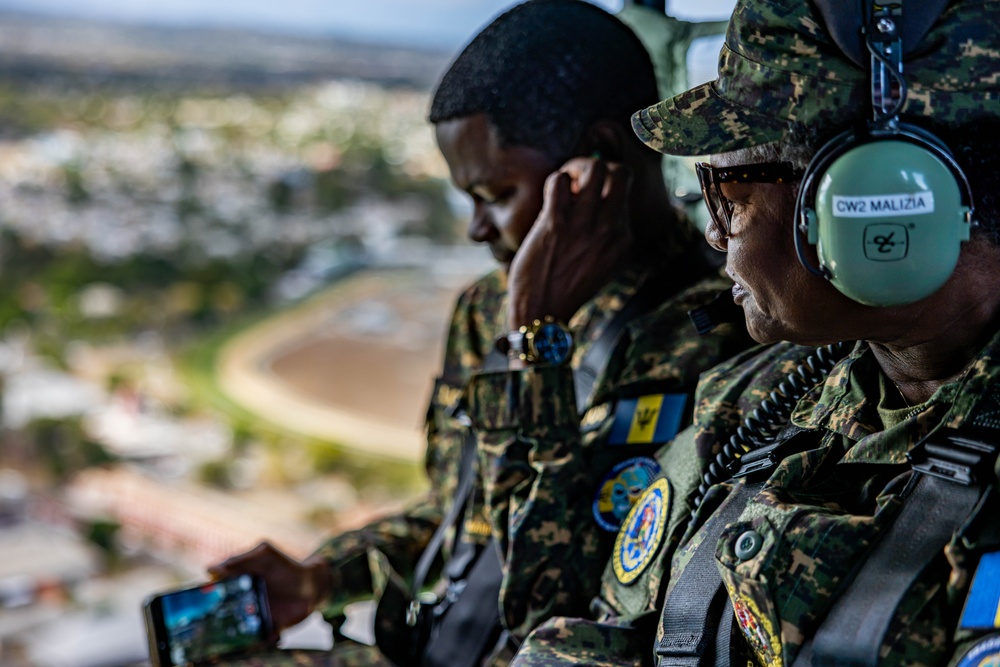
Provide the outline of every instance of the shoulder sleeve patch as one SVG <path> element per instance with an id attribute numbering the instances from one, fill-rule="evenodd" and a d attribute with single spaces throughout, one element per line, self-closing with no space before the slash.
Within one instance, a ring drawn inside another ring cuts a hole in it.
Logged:
<path id="1" fill-rule="evenodd" d="M 985 553 L 981 558 L 976 570 L 960 622 L 960 627 L 964 629 L 989 629 L 1000 628 L 1000 552 Z"/>
<path id="2" fill-rule="evenodd" d="M 671 497 L 670 483 L 665 479 L 661 478 L 654 481 L 639 498 L 626 517 L 616 539 L 613 554 L 613 568 L 619 582 L 627 586 L 636 581 L 653 560 L 662 542 L 669 516 Z"/>
<path id="3" fill-rule="evenodd" d="M 957 667 L 988 667 L 993 665 L 1000 664 L 1000 635 L 995 634 L 986 637 L 971 646 L 958 663 Z"/>
<path id="4" fill-rule="evenodd" d="M 596 521 L 600 527 L 610 532 L 618 532 L 624 519 L 638 499 L 660 473 L 661 467 L 655 459 L 648 457 L 634 457 L 617 464 L 605 474 L 598 486 L 593 503 L 593 513 Z"/>
<path id="5" fill-rule="evenodd" d="M 614 420 L 609 437 L 609 443 L 613 445 L 633 444 L 665 443 L 672 440 L 679 430 L 687 403 L 687 394 L 657 394 L 620 400 L 615 409 Z"/>

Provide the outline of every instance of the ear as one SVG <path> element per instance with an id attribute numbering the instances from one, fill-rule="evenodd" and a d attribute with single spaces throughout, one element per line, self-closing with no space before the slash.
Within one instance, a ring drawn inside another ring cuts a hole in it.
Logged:
<path id="1" fill-rule="evenodd" d="M 588 127 L 582 137 L 578 154 L 585 156 L 597 156 L 604 160 L 615 162 L 622 162 L 624 157 L 623 145 L 624 139 L 622 135 L 623 129 L 617 124 L 608 120 L 600 120 Z"/>

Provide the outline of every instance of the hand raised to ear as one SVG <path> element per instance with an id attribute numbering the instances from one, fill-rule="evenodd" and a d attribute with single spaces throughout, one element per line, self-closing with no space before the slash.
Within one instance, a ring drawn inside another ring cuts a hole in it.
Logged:
<path id="1" fill-rule="evenodd" d="M 547 178 L 543 208 L 511 263 L 508 279 L 509 306 L 508 325 L 512 329 L 549 315 L 565 322 L 607 282 L 631 251 L 633 242 L 630 229 L 628 205 L 631 175 L 627 165 L 607 162 L 594 158 L 574 158 Z"/>

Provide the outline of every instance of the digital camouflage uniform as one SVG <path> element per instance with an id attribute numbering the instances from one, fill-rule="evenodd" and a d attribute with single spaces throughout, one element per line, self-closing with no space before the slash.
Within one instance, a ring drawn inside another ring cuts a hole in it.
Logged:
<path id="1" fill-rule="evenodd" d="M 807 449 L 782 461 L 736 522 L 727 525 L 715 548 L 717 565 L 737 614 L 744 655 L 760 664 L 791 665 L 805 638 L 813 635 L 839 585 L 891 523 L 902 505 L 900 494 L 913 474 L 905 454 L 922 438 L 939 426 L 961 429 L 981 400 L 994 400 L 1000 385 L 1000 339 L 998 335 L 979 355 L 964 377 L 939 388 L 924 405 L 899 408 L 897 390 L 883 375 L 868 345 L 860 342 L 826 379 L 797 403 L 786 434 Z M 954 665 L 976 642 L 999 632 L 997 628 L 962 629 L 960 620 L 981 555 L 1000 552 L 1000 531 L 994 522 L 999 503 L 995 494 L 988 496 L 976 519 L 965 525 L 909 589 L 893 616 L 881 653 L 883 665 Z M 757 401 L 761 391 L 758 379 L 745 388 L 722 377 L 716 391 L 722 403 Z M 674 582 L 703 537 L 701 531 L 694 533 L 674 555 L 670 580 Z M 730 483 L 714 487 L 698 512 L 695 526 L 699 526 L 734 486 Z M 755 556 L 741 558 L 736 555 L 737 538 L 752 530 L 764 539 Z M 774 377 L 773 355 L 751 359 L 742 369 L 755 377 Z M 983 569 L 995 589 L 1000 586 L 995 569 Z M 784 343 L 775 350 L 793 349 Z"/>
<path id="2" fill-rule="evenodd" d="M 329 564 L 335 585 L 331 596 L 322 607 L 324 617 L 336 627 L 343 623 L 343 606 L 353 601 L 370 598 L 384 587 L 391 576 L 399 582 L 410 582 L 416 564 L 434 532 L 450 508 L 456 490 L 459 462 L 467 429 L 448 413 L 472 373 L 481 366 L 497 335 L 506 325 L 502 307 L 506 286 L 506 271 L 499 268 L 476 281 L 458 299 L 449 329 L 441 375 L 436 382 L 427 413 L 427 444 L 425 466 L 430 483 L 428 492 L 399 513 L 379 519 L 360 529 L 337 535 L 327 540 L 317 551 Z M 384 661 L 375 650 L 344 641 L 335 651 L 338 665 L 376 665 Z M 470 504 L 465 517 L 465 538 L 485 541 L 490 531 L 483 513 L 480 493 Z M 451 552 L 450 540 L 445 541 L 444 554 Z"/>
<path id="3" fill-rule="evenodd" d="M 550 616 L 585 614 L 596 591 L 622 516 L 658 472 L 652 454 L 689 420 L 692 393 L 701 371 L 753 344 L 742 326 L 723 324 L 707 335 L 697 335 L 687 311 L 706 304 L 721 291 L 732 288 L 728 279 L 713 275 L 677 291 L 656 308 L 628 324 L 628 342 L 620 345 L 595 385 L 580 419 L 571 369 L 559 366 L 536 366 L 517 371 L 478 374 L 469 386 L 469 413 L 478 432 L 488 505 L 495 536 L 506 559 L 501 598 L 504 625 L 519 639 Z M 634 271 L 608 285 L 570 321 L 577 340 L 585 341 L 573 353 L 576 364 L 638 282 Z M 627 487 L 628 503 L 613 517 L 606 511 L 609 493 L 620 481 Z M 681 458 L 675 465 L 691 468 L 698 462 Z M 663 431 L 674 410 L 677 423 Z"/>
<path id="4" fill-rule="evenodd" d="M 981 400 L 994 399 L 1000 389 L 1000 334 L 980 354 L 965 377 L 940 388 L 925 404 L 899 409 L 867 344 L 859 343 L 820 384 L 799 401 L 791 416 L 791 433 L 807 450 L 784 459 L 736 521 L 726 526 L 714 550 L 718 569 L 738 615 L 733 629 L 736 654 L 745 658 L 740 664 L 791 665 L 806 638 L 812 636 L 839 586 L 901 509 L 900 494 L 913 474 L 905 456 L 915 443 L 937 427 L 961 428 Z M 982 555 L 1000 553 L 1000 529 L 993 518 L 1000 509 L 996 494 L 988 497 L 976 518 L 961 530 L 910 589 L 894 615 L 881 654 L 884 665 L 958 665 L 968 655 L 997 658 L 1000 628 L 962 628 L 960 618 Z M 673 447 L 694 450 L 702 461 L 711 459 L 744 419 L 813 349 L 781 344 L 739 356 L 705 374 L 699 389 L 695 424 L 676 439 Z M 534 667 L 573 664 L 620 666 L 653 664 L 655 644 L 648 615 L 639 624 L 613 615 L 602 623 L 556 618 L 534 631 L 511 664 Z M 711 487 L 672 561 L 670 583 L 676 581 L 703 539 L 699 528 L 734 488 L 732 482 Z M 760 551 L 748 559 L 736 556 L 737 539 L 752 530 L 764 539 Z M 1000 586 L 995 569 L 984 568 L 978 585 Z M 688 513 L 679 521 L 684 531 Z M 651 621 L 659 627 L 659 612 Z"/>
<path id="5" fill-rule="evenodd" d="M 981 399 L 993 400 L 997 340 L 983 350 L 966 377 L 940 388 L 926 404 L 902 411 L 894 409 L 895 393 L 863 343 L 831 373 L 826 382 L 799 402 L 783 438 L 807 449 L 782 461 L 738 519 L 726 524 L 721 537 L 705 544 L 714 557 L 733 606 L 738 645 L 749 662 L 789 665 L 826 614 L 838 587 L 899 514 L 902 490 L 913 476 L 905 456 L 914 443 L 937 426 L 961 427 Z M 677 155 L 720 153 L 795 137 L 794 122 L 832 135 L 870 114 L 869 54 L 861 47 L 848 56 L 851 24 L 839 38 L 832 37 L 816 3 L 775 0 L 739 0 L 729 26 L 718 80 L 636 113 L 632 125 L 642 140 L 655 149 Z M 990 592 L 1000 590 L 1000 574 L 983 555 L 999 551 L 995 523 L 995 493 L 985 501 L 978 519 L 970 522 L 919 576 L 895 611 L 881 654 L 884 664 L 987 664 L 1000 658 L 995 628 L 970 630 L 959 626 L 963 605 L 978 592 L 970 584 L 975 572 Z M 907 93 L 901 109 L 902 119 L 919 123 L 922 117 L 953 126 L 998 116 L 1000 46 L 995 28 L 1000 17 L 1000 3 L 977 0 L 957 0 L 941 4 L 920 40 L 904 30 L 903 71 Z M 676 586 L 708 528 L 684 538 L 673 556 L 668 586 Z M 699 510 L 699 526 L 734 488 L 747 488 L 741 482 L 713 487 Z M 738 558 L 739 537 L 754 532 L 761 551 Z M 772 373 L 773 365 L 764 357 L 747 361 L 752 372 Z M 744 388 L 723 383 L 713 393 L 744 397 Z M 930 3 L 904 4 L 903 17 L 908 7 L 933 7 Z"/>
<path id="6" fill-rule="evenodd" d="M 427 468 L 432 490 L 406 510 L 357 530 L 333 537 L 317 551 L 330 563 L 335 580 L 342 583 L 323 607 L 324 616 L 337 627 L 342 621 L 343 606 L 352 601 L 377 595 L 391 579 L 405 585 L 412 576 L 414 566 L 435 529 L 448 510 L 456 488 L 457 470 L 466 429 L 448 413 L 461 394 L 461 387 L 482 364 L 496 337 L 506 329 L 504 297 L 505 273 L 499 269 L 476 283 L 460 297 L 450 328 L 442 377 L 436 387 L 428 413 Z M 708 336 L 697 337 L 686 311 L 703 304 L 732 284 L 715 274 L 675 296 L 666 308 L 660 307 L 630 325 L 634 342 L 628 355 L 616 355 L 609 369 L 609 379 L 597 382 L 595 396 L 602 396 L 601 405 L 607 405 L 617 394 L 611 376 L 640 392 L 693 384 L 699 370 L 747 346 L 751 342 L 743 329 L 724 325 Z M 600 331 L 647 272 L 628 271 L 623 278 L 610 284 L 580 310 L 570 323 L 579 342 L 573 359 L 579 360 Z M 332 665 L 358 666 L 384 664 L 376 649 L 344 641 L 334 652 Z M 490 536 L 490 525 L 483 513 L 482 490 L 478 488 L 465 515 L 463 535 L 484 543 Z M 524 623 L 549 615 L 547 602 L 537 611 L 529 605 Z M 574 436 L 579 438 L 580 418 L 573 406 L 571 422 Z M 495 665 L 506 664 L 511 654 L 496 655 Z M 680 355 L 673 364 L 663 358 L 668 353 Z M 524 579 L 508 573 L 511 586 Z M 520 567 L 523 561 L 516 556 L 508 566 Z M 549 511 L 558 516 L 561 510 L 555 503 Z M 668 343 L 668 352 L 651 342 Z M 591 513 L 588 530 L 596 529 Z M 560 573 L 552 570 L 554 578 L 561 580 Z M 446 540 L 445 554 L 451 552 Z"/>
<path id="7" fill-rule="evenodd" d="M 623 584 L 610 558 L 604 574 L 599 595 L 595 600 L 589 618 L 556 618 L 536 629 L 522 645 L 513 664 L 522 667 L 552 667 L 556 665 L 579 664 L 610 667 L 652 665 L 652 641 L 656 631 L 666 574 L 673 551 L 690 521 L 693 500 L 706 465 L 718 452 L 717 442 L 726 440 L 742 422 L 745 413 L 751 411 L 791 372 L 813 352 L 814 348 L 798 346 L 755 346 L 703 373 L 696 392 L 693 424 L 655 455 L 663 467 L 662 479 L 668 484 L 670 500 L 664 511 L 662 537 L 648 546 L 648 560 L 634 578 Z M 641 507 L 645 495 L 636 504 Z"/>

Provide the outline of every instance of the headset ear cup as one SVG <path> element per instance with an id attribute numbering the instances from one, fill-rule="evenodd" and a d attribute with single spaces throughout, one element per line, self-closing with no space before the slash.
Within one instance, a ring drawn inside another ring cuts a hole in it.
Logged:
<path id="1" fill-rule="evenodd" d="M 818 153 L 802 182 L 800 219 L 810 221 L 809 241 L 816 243 L 821 269 L 835 287 L 850 298 L 867 305 L 888 307 L 915 302 L 932 295 L 947 281 L 956 266 L 962 241 L 969 239 L 971 199 L 966 178 L 939 140 L 929 141 L 922 130 L 919 135 L 908 131 L 877 139 L 841 135 Z"/>
<path id="2" fill-rule="evenodd" d="M 858 142 L 854 130 L 848 130 L 829 141 L 818 150 L 811 160 L 803 176 L 797 197 L 795 214 L 796 226 L 794 238 L 796 253 L 801 264 L 812 274 L 829 280 L 833 277 L 829 269 L 821 261 L 818 267 L 813 266 L 806 256 L 804 245 L 805 240 L 812 245 L 816 245 L 818 241 L 818 221 L 815 210 L 816 206 L 815 201 L 817 188 L 822 176 L 826 171 L 833 160 Z"/>

